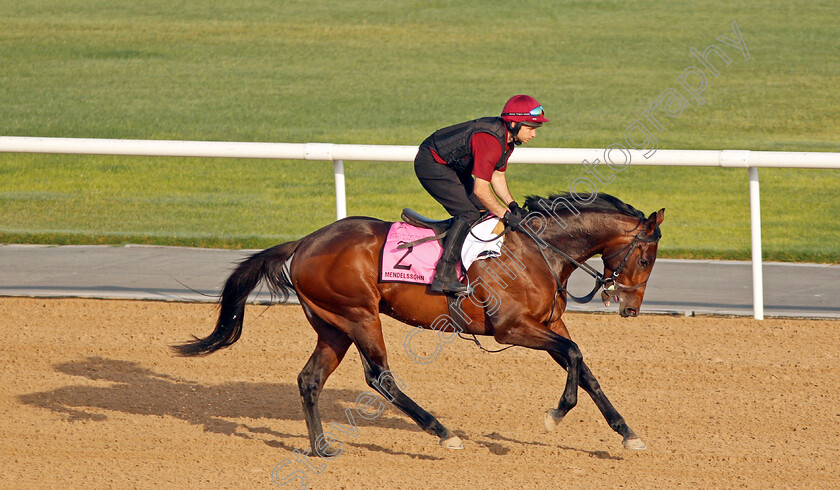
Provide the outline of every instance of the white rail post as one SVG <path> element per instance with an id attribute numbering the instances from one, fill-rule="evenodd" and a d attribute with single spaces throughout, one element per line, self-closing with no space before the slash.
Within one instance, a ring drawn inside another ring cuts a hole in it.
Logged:
<path id="1" fill-rule="evenodd" d="M 345 178 L 343 160 L 333 160 L 335 182 L 336 200 L 336 209 L 337 221 L 345 218 L 347 214 L 346 208 Z"/>
<path id="2" fill-rule="evenodd" d="M 749 167 L 750 209 L 752 256 L 754 318 L 758 320 L 764 320 L 763 287 L 762 264 L 761 231 L 759 187 L 758 167 Z"/>

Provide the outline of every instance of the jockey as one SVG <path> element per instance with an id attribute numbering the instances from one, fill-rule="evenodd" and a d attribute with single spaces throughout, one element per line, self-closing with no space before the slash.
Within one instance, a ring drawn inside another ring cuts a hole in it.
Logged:
<path id="1" fill-rule="evenodd" d="M 486 117 L 450 126 L 436 131 L 421 144 L 414 163 L 415 172 L 425 190 L 455 218 L 445 238 L 444 249 L 431 287 L 432 291 L 448 293 L 465 293 L 469 289 L 459 281 L 455 271 L 460 257 L 462 245 L 471 225 L 486 210 L 501 218 L 510 228 L 517 229 L 526 214 L 511 196 L 505 175 L 508 159 L 515 146 L 529 141 L 535 136 L 536 128 L 549 121 L 544 115 L 543 107 L 532 96 L 516 95 L 507 101 L 499 117 Z"/>

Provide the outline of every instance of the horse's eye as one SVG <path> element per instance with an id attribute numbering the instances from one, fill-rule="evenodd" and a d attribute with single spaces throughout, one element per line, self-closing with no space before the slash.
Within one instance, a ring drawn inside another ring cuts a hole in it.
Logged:
<path id="1" fill-rule="evenodd" d="M 643 268 L 647 268 L 649 264 L 649 261 L 646 259 L 642 258 L 641 260 L 640 258 L 640 264 Z"/>

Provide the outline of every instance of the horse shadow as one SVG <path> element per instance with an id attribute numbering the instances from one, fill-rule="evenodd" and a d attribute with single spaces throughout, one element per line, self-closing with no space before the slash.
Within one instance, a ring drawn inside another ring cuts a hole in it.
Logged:
<path id="1" fill-rule="evenodd" d="M 232 382 L 210 385 L 156 372 L 135 362 L 97 357 L 83 359 L 54 365 L 55 371 L 75 377 L 108 382 L 109 386 L 70 385 L 43 392 L 32 393 L 18 396 L 20 403 L 49 410 L 71 421 L 89 421 L 104 422 L 108 420 L 107 411 L 133 415 L 168 416 L 202 427 L 207 432 L 253 440 L 259 439 L 271 448 L 309 451 L 309 440 L 297 385 L 284 383 L 248 382 Z M 320 396 L 320 410 L 327 429 L 331 422 L 348 425 L 345 408 L 352 407 L 362 391 L 349 389 L 327 389 Z M 475 437 L 456 430 L 459 437 L 485 447 L 494 455 L 503 456 L 511 452 L 511 446 L 548 445 L 537 442 L 519 441 L 494 432 Z M 391 415 L 387 409 L 379 417 L 369 420 L 362 417 L 353 417 L 359 431 L 364 433 L 364 427 L 372 427 L 423 432 L 414 422 L 399 413 Z M 281 432 L 269 427 L 250 425 L 233 420 L 242 418 L 296 421 L 301 423 L 301 432 L 292 434 Z M 368 450 L 426 460 L 440 460 L 445 459 L 424 454 L 401 452 L 370 443 L 355 443 L 341 437 L 343 444 Z M 582 452 L 601 459 L 619 459 L 606 452 L 593 452 L 561 446 L 561 449 Z M 288 443 L 288 439 L 300 440 L 299 446 Z"/>
<path id="2" fill-rule="evenodd" d="M 109 418 L 103 411 L 119 412 L 132 415 L 169 416 L 203 427 L 204 431 L 249 439 L 262 439 L 268 446 L 292 451 L 310 449 L 298 387 L 288 383 L 234 382 L 210 385 L 156 372 L 135 362 L 97 357 L 54 365 L 57 372 L 90 380 L 111 382 L 110 386 L 70 385 L 48 391 L 21 395 L 17 398 L 24 404 L 43 408 L 64 416 L 70 421 L 105 421 Z M 320 405 L 325 424 L 331 421 L 348 425 L 345 408 L 351 407 L 362 391 L 343 389 L 325 389 L 321 396 Z M 387 411 L 373 420 L 355 417 L 359 432 L 366 426 L 421 432 L 420 427 L 401 415 L 391 416 Z M 293 420 L 304 424 L 300 433 L 292 434 L 280 432 L 268 427 L 254 427 L 231 419 L 260 419 Z M 442 459 L 425 455 L 400 452 L 372 444 L 341 441 L 345 444 L 371 450 L 423 459 Z M 296 447 L 284 441 L 290 438 L 301 439 L 301 447 Z"/>

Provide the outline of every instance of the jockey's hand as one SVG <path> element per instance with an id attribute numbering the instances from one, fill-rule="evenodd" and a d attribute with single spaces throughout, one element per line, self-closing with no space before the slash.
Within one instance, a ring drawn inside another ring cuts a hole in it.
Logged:
<path id="1" fill-rule="evenodd" d="M 512 207 L 511 206 L 511 210 L 506 212 L 504 216 L 503 220 L 512 230 L 516 230 L 520 228 L 527 214 L 524 210 L 518 206 Z"/>

